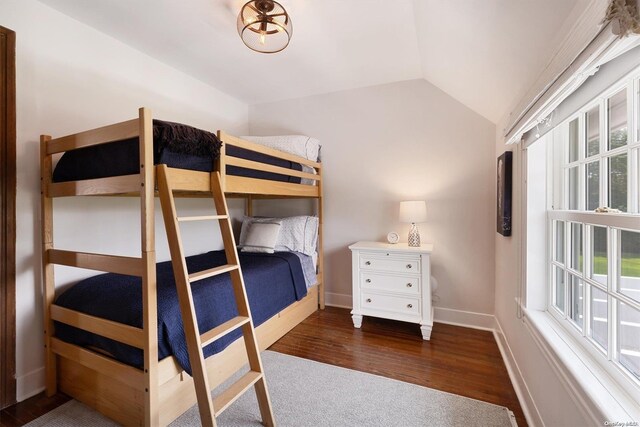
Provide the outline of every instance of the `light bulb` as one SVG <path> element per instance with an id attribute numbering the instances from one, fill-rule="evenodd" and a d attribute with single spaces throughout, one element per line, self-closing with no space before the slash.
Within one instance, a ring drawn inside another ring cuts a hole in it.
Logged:
<path id="1" fill-rule="evenodd" d="M 265 43 L 265 35 L 266 34 L 262 33 L 260 35 L 260 42 L 263 46 Z"/>

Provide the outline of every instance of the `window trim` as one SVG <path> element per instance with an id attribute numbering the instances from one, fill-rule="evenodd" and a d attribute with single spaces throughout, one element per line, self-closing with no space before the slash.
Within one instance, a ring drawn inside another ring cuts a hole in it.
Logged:
<path id="1" fill-rule="evenodd" d="M 548 311 L 541 311 L 523 307 L 524 315 L 524 323 L 534 338 L 534 342 L 543 353 L 563 383 L 571 392 L 579 406 L 593 420 L 594 424 L 601 424 L 603 420 L 632 421 L 640 419 L 640 411 L 637 405 L 637 400 L 626 392 L 614 378 L 604 369 L 604 365 L 593 358 L 581 341 L 569 333 L 565 325 Z"/>

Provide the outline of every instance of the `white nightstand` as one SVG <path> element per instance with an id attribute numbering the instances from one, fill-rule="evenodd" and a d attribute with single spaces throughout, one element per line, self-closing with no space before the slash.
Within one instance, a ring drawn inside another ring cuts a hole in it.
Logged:
<path id="1" fill-rule="evenodd" d="M 420 247 L 410 247 L 405 243 L 392 244 L 362 241 L 349 246 L 352 256 L 353 311 L 351 311 L 354 327 L 361 328 L 363 316 L 371 316 L 421 324 L 422 339 L 429 341 L 433 324 L 433 309 L 431 299 L 430 268 L 430 256 L 434 247 L 430 244 L 425 244 Z"/>

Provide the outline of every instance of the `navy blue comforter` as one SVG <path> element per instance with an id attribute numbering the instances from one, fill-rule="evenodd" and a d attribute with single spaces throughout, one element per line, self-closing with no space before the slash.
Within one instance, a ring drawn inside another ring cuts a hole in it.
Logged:
<path id="1" fill-rule="evenodd" d="M 218 158 L 221 143 L 215 134 L 186 125 L 158 120 L 153 120 L 153 150 L 154 164 L 165 164 L 169 167 L 198 171 L 209 172 L 213 170 L 214 160 Z M 54 182 L 61 182 L 135 174 L 139 173 L 139 141 L 137 137 L 125 140 L 91 146 L 65 152 L 56 165 L 52 177 Z M 225 151 L 227 155 L 299 171 L 303 170 L 301 164 L 234 146 L 228 146 Z M 230 175 L 284 182 L 301 183 L 301 179 L 297 177 L 236 166 L 226 165 L 226 173 Z"/>
<path id="2" fill-rule="evenodd" d="M 292 303 L 303 298 L 307 292 L 304 278 L 299 258 L 293 253 L 279 252 L 274 254 L 240 253 L 240 260 L 254 324 L 258 326 Z M 141 279 L 137 277 L 108 273 L 85 279 L 67 290 L 57 298 L 55 304 L 99 317 L 142 328 L 142 292 Z M 173 354 L 186 372 L 191 373 L 171 262 L 157 263 L 158 313 L 158 332 L 159 360 Z M 238 315 L 229 273 L 193 283 L 192 287 L 200 332 L 204 332 Z M 142 350 L 57 322 L 55 332 L 58 338 L 78 345 L 102 349 L 118 360 L 139 368 L 143 367 L 143 355 Z M 188 271 L 195 272 L 226 264 L 225 251 L 215 251 L 204 254 L 187 257 Z M 240 329 L 206 346 L 204 353 L 208 356 L 221 351 L 242 335 Z"/>

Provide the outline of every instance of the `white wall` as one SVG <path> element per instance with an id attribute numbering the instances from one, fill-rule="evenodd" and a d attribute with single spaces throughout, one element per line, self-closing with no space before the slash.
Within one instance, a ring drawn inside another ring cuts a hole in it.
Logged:
<path id="1" fill-rule="evenodd" d="M 136 117 L 138 106 L 150 107 L 155 117 L 186 123 L 212 130 L 220 128 L 236 133 L 246 133 L 249 107 L 226 95 L 105 35 L 32 0 L 3 0 L 0 6 L 0 24 L 17 32 L 17 159 L 18 181 L 17 204 L 17 364 L 18 398 L 22 399 L 40 390 L 43 384 L 43 347 L 42 334 L 39 217 L 39 134 L 45 133 L 57 136 Z M 138 200 L 134 199 L 100 198 L 55 200 L 55 244 L 60 248 L 137 255 L 140 249 Z M 158 260 L 167 259 L 168 255 L 161 216 L 157 214 Z M 200 243 L 189 248 L 194 252 L 209 249 L 220 245 L 214 228 L 211 232 L 212 240 L 200 239 Z M 58 283 L 65 283 L 77 277 L 80 270 L 56 269 Z M 210 205 L 205 200 L 186 202 L 193 211 Z M 203 233 L 192 228 L 190 235 Z"/>
<path id="2" fill-rule="evenodd" d="M 495 126 L 426 81 L 415 80 L 272 103 L 251 106 L 249 112 L 250 133 L 256 135 L 283 134 L 305 134 L 318 138 L 322 143 L 325 207 L 325 278 L 328 303 L 351 306 L 351 258 L 347 246 L 359 240 L 385 240 L 388 232 L 395 229 L 405 242 L 409 226 L 398 222 L 399 201 L 417 199 L 427 201 L 428 218 L 426 223 L 419 225 L 422 241 L 434 243 L 433 272 L 439 283 L 437 307 L 493 315 L 494 281 L 494 148 Z M 271 205 L 270 214 L 279 209 Z"/>
<path id="3" fill-rule="evenodd" d="M 593 422 L 583 414 L 541 349 L 537 345 L 529 328 L 517 314 L 516 300 L 519 296 L 518 291 L 521 281 L 521 254 L 520 249 L 523 244 L 522 227 L 522 218 L 520 207 L 522 196 L 520 184 L 523 171 L 520 160 L 519 147 L 505 146 L 502 130 L 504 126 L 498 125 L 496 136 L 495 157 L 508 150 L 514 150 L 512 233 L 512 237 L 504 237 L 495 233 L 495 316 L 499 325 L 496 336 L 498 341 L 505 351 L 505 360 L 512 375 L 515 387 L 530 425 L 563 426 L 578 426 L 589 425 Z M 545 176 L 535 177 L 530 174 L 529 179 L 538 178 L 544 180 Z M 506 125 L 506 119 L 501 124 Z"/>

